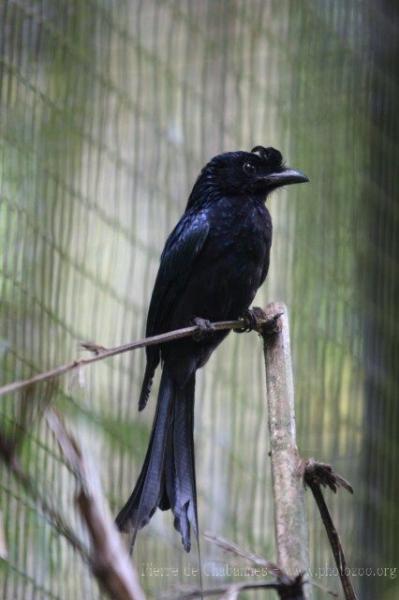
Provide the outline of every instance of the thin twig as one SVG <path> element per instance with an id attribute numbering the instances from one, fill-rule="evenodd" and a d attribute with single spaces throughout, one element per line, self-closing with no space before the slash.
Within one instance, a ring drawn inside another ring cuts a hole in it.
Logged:
<path id="1" fill-rule="evenodd" d="M 94 356 L 88 357 L 84 357 L 54 368 L 48 371 L 37 374 L 28 379 L 12 382 L 0 387 L 0 396 L 17 391 L 32 385 L 59 377 L 70 371 L 75 370 L 105 359 L 134 350 L 148 346 L 157 345 L 192 336 L 202 330 L 198 325 L 188 327 L 145 338 L 108 349 L 93 343 L 83 343 L 82 346 L 89 351 L 94 352 Z M 215 322 L 210 324 L 211 330 L 218 331 L 236 329 L 244 329 L 247 325 L 246 320 L 242 318 L 237 320 Z"/>
<path id="2" fill-rule="evenodd" d="M 264 357 L 267 393 L 266 398 L 268 410 L 268 424 L 270 444 L 275 535 L 277 554 L 277 563 L 282 570 L 292 577 L 309 570 L 309 548 L 304 489 L 302 482 L 302 473 L 297 469 L 301 461 L 297 446 L 293 375 L 287 307 L 280 303 L 271 303 L 267 308 L 270 315 L 275 315 L 273 328 L 265 331 L 263 335 L 264 343 Z M 304 595 L 308 600 L 311 596 L 311 589 L 307 588 Z"/>
<path id="3" fill-rule="evenodd" d="M 245 559 L 257 566 L 263 567 L 281 579 L 284 575 L 283 571 L 274 563 L 263 557 L 248 551 L 242 549 L 237 545 L 221 537 L 205 531 L 204 538 L 213 543 L 225 551 Z"/>
<path id="4" fill-rule="evenodd" d="M 261 556 L 251 552 L 244 550 L 237 545 L 221 537 L 205 531 L 204 536 L 208 541 L 213 543 L 225 551 L 245 559 L 253 564 L 257 566 L 266 568 L 269 572 L 274 574 L 280 580 L 287 576 L 276 564 Z M 333 597 L 338 597 L 338 594 L 313 580 L 309 580 L 308 583 Z"/>
<path id="5" fill-rule="evenodd" d="M 311 489 L 317 505 L 329 539 L 330 544 L 341 581 L 346 600 L 358 600 L 351 582 L 348 576 L 347 565 L 345 556 L 338 533 L 336 529 L 325 501 L 321 488 L 321 486 L 328 487 L 335 492 L 340 486 L 346 489 L 353 494 L 352 486 L 343 478 L 334 472 L 331 466 L 326 464 L 317 462 L 313 459 L 309 459 L 304 466 L 304 483 Z"/>

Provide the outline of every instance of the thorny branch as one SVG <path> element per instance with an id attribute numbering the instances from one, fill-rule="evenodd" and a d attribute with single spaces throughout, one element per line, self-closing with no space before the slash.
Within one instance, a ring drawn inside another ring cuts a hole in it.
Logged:
<path id="1" fill-rule="evenodd" d="M 308 459 L 304 465 L 304 482 L 306 486 L 310 487 L 316 502 L 327 533 L 341 581 L 346 600 L 358 600 L 347 572 L 347 565 L 346 560 L 339 536 L 333 522 L 322 492 L 321 486 L 328 487 L 335 493 L 340 486 L 353 494 L 353 489 L 351 485 L 334 471 L 330 465 L 318 462 L 313 459 Z"/>
<path id="2" fill-rule="evenodd" d="M 0 387 L 0 396 L 20 390 L 32 385 L 59 377 L 70 371 L 75 370 L 105 359 L 134 350 L 148 346 L 157 345 L 188 337 L 192 337 L 201 332 L 201 327 L 197 325 L 193 325 L 188 327 L 145 338 L 114 347 L 107 348 L 91 342 L 83 343 L 82 347 L 89 351 L 94 353 L 94 356 L 80 358 L 42 373 L 37 374 L 30 378 L 25 380 L 15 381 Z M 235 320 L 215 322 L 209 324 L 210 331 L 232 330 L 236 330 L 237 332 L 248 331 L 255 328 L 259 330 L 268 324 L 268 318 L 266 314 L 262 309 L 255 308 L 248 312 L 248 316 Z"/>

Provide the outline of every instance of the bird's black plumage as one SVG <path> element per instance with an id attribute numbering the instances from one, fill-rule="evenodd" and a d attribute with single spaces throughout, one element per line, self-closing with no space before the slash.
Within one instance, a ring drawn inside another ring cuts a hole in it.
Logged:
<path id="1" fill-rule="evenodd" d="M 274 149 L 257 146 L 250 152 L 230 152 L 216 156 L 204 167 L 191 192 L 185 212 L 166 242 L 154 288 L 148 313 L 146 335 L 150 336 L 189 325 L 196 316 L 214 321 L 239 318 L 248 308 L 267 274 L 272 236 L 272 224 L 270 215 L 265 205 L 265 199 L 271 191 L 284 185 L 307 181 L 306 175 L 284 166 L 280 152 Z M 200 341 L 187 338 L 157 346 L 147 347 L 147 364 L 139 404 L 139 410 L 144 408 L 148 399 L 155 370 L 162 359 L 162 375 L 152 433 L 144 464 L 134 490 L 116 520 L 121 531 L 133 527 L 134 534 L 149 521 L 157 507 L 173 510 L 176 529 L 180 532 L 185 550 L 190 550 L 190 527 L 198 534 L 193 432 L 195 376 L 196 370 L 204 365 L 215 348 L 226 337 L 227 332 L 211 332 Z"/>

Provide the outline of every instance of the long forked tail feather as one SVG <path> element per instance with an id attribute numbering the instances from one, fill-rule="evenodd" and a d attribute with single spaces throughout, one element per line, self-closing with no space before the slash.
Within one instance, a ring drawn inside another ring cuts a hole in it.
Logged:
<path id="1" fill-rule="evenodd" d="M 193 435 L 194 413 L 195 373 L 183 387 L 177 387 L 164 365 L 160 386 L 155 417 L 148 449 L 140 475 L 131 496 L 116 518 L 116 523 L 120 530 L 133 530 L 133 544 L 139 529 L 148 523 L 157 507 L 166 510 L 170 508 L 173 512 L 175 528 L 180 532 L 185 550 L 189 553 L 191 545 L 190 528 L 192 526 L 198 543 L 198 525 Z"/>
<path id="2" fill-rule="evenodd" d="M 175 470 L 175 495 L 174 502 L 171 507 L 175 518 L 175 528 L 180 532 L 185 550 L 189 552 L 191 547 L 190 534 L 190 524 L 197 539 L 198 537 L 198 523 L 195 466 L 194 443 L 193 437 L 194 419 L 195 375 L 192 375 L 185 387 L 179 390 L 175 397 L 174 410 L 172 452 Z"/>
<path id="3" fill-rule="evenodd" d="M 116 523 L 119 529 L 123 531 L 133 529 L 135 537 L 138 530 L 149 522 L 158 505 L 162 487 L 162 476 L 164 468 L 166 441 L 171 421 L 171 413 L 173 398 L 173 385 L 165 369 L 162 375 L 156 411 L 149 444 L 144 463 L 135 487 L 127 502 L 116 518 Z"/>

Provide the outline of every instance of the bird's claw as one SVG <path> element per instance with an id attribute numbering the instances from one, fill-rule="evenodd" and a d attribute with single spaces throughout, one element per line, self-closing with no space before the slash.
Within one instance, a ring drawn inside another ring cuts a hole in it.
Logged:
<path id="1" fill-rule="evenodd" d="M 204 319 L 199 317 L 192 318 L 192 324 L 198 328 L 194 333 L 192 337 L 196 341 L 201 341 L 215 331 L 213 324 L 208 319 Z"/>
<path id="2" fill-rule="evenodd" d="M 262 308 L 257 307 L 253 307 L 255 308 L 245 310 L 243 314 L 240 318 L 243 324 L 242 328 L 236 328 L 233 330 L 237 333 L 249 332 L 253 330 L 260 331 L 261 328 L 266 321 L 266 315 Z"/>
<path id="3" fill-rule="evenodd" d="M 271 335 L 279 332 L 281 327 L 280 318 L 283 314 L 283 312 L 274 313 L 272 316 L 259 307 L 254 307 L 251 309 L 247 309 L 239 320 L 242 320 L 242 327 L 236 328 L 233 330 L 237 333 L 242 333 L 252 331 L 256 331 L 262 335 Z"/>

